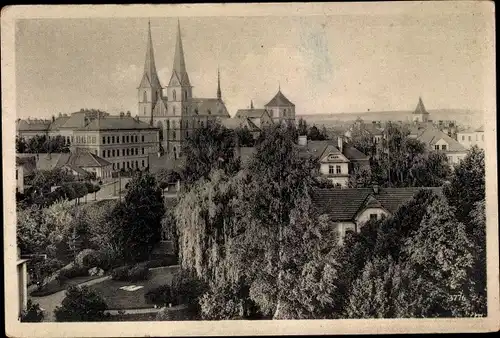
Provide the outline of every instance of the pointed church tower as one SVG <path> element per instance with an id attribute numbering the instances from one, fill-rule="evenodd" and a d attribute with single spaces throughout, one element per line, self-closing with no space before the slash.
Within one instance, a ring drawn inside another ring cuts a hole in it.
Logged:
<path id="1" fill-rule="evenodd" d="M 157 72 L 155 64 L 154 54 L 151 31 L 150 23 L 148 20 L 148 34 L 143 75 L 138 90 L 138 116 L 143 118 L 152 117 L 154 105 L 162 95 L 162 87 Z"/>
<path id="2" fill-rule="evenodd" d="M 414 122 L 428 122 L 430 113 L 426 111 L 426 110 L 422 100 L 419 96 L 419 100 L 416 108 L 412 115 L 412 118 Z"/>
<path id="3" fill-rule="evenodd" d="M 177 34 L 176 47 L 174 56 L 174 60 L 172 72 L 168 87 L 168 100 L 170 104 L 169 107 L 169 114 L 176 115 L 184 114 L 187 107 L 186 103 L 192 99 L 192 88 L 186 68 L 180 28 L 180 23 L 178 20 Z"/>
<path id="4" fill-rule="evenodd" d="M 220 78 L 220 72 L 218 67 L 218 81 L 217 96 L 218 99 L 221 100 L 221 93 Z"/>

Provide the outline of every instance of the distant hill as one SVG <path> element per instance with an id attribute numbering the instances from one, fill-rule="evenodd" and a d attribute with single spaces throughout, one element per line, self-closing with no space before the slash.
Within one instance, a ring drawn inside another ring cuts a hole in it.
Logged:
<path id="1" fill-rule="evenodd" d="M 297 119 L 301 117 L 305 119 L 309 124 L 324 125 L 344 124 L 347 122 L 355 121 L 358 117 L 367 122 L 376 121 L 411 121 L 412 111 L 378 111 L 374 112 L 356 112 L 328 114 L 319 114 L 297 115 Z M 445 120 L 455 120 L 459 125 L 475 127 L 480 127 L 483 123 L 482 111 L 477 111 L 462 109 L 437 109 L 433 110 L 429 109 L 430 119 L 434 121 Z"/>

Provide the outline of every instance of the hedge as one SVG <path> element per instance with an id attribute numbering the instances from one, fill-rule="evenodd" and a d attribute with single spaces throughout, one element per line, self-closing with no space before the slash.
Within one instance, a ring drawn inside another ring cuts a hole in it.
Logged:
<path id="1" fill-rule="evenodd" d="M 48 206 L 56 202 L 57 200 L 64 199 L 72 200 L 77 198 L 81 198 L 90 193 L 96 192 L 100 190 L 100 186 L 87 182 L 73 182 L 69 183 L 66 183 L 59 187 L 55 190 L 43 196 L 39 196 L 34 200 L 35 204 L 43 205 L 44 206 Z"/>
<path id="2" fill-rule="evenodd" d="M 174 303 L 175 299 L 172 295 L 172 288 L 168 285 L 161 285 L 161 286 L 154 288 L 150 290 L 144 294 L 145 300 L 147 304 L 153 304 L 161 306 L 164 306 L 169 304 L 178 305 Z"/>
<path id="3" fill-rule="evenodd" d="M 134 266 L 125 266 L 116 268 L 112 270 L 111 275 L 113 280 L 122 281 L 136 282 L 146 280 L 149 278 L 150 274 L 149 268 L 144 266 L 136 265 Z"/>

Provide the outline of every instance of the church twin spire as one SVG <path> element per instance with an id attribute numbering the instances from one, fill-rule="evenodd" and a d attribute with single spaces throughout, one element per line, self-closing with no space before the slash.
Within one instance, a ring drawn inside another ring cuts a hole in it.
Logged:
<path id="1" fill-rule="evenodd" d="M 189 87 L 191 87 L 189 77 L 187 72 L 182 42 L 180 25 L 180 21 L 178 20 L 177 30 L 176 45 L 171 80 L 170 78 L 169 86 L 175 86 L 179 85 Z M 144 68 L 144 73 L 139 88 L 152 88 L 156 90 L 162 88 L 156 69 L 150 22 L 148 19 L 148 35 L 146 53 Z M 220 72 L 218 67 L 217 73 L 218 77 L 217 97 L 220 101 L 222 98 L 220 82 Z M 174 79 L 177 79 L 178 83 L 175 83 Z"/>
<path id="2" fill-rule="evenodd" d="M 149 87 L 156 88 L 162 88 L 159 79 L 156 68 L 154 56 L 154 52 L 152 40 L 150 21 L 148 21 L 148 36 L 147 43 L 145 60 L 144 69 L 144 73 L 141 81 L 140 88 Z"/>

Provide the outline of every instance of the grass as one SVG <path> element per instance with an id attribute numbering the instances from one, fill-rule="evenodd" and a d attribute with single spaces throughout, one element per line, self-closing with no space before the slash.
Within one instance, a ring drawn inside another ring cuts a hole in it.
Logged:
<path id="1" fill-rule="evenodd" d="M 151 308 L 154 306 L 146 303 L 144 296 L 148 291 L 161 285 L 170 284 L 177 269 L 171 269 L 151 271 L 151 275 L 148 280 L 134 283 L 125 281 L 121 281 L 107 280 L 101 283 L 95 284 L 89 287 L 98 293 L 104 300 L 108 306 L 108 309 L 128 309 Z M 131 292 L 122 290 L 119 288 L 128 285 L 144 286 L 144 287 L 136 291 Z"/>
<path id="2" fill-rule="evenodd" d="M 46 285 L 42 290 L 35 290 L 30 293 L 30 296 L 35 297 L 41 297 L 50 295 L 63 290 L 66 290 L 69 286 L 83 283 L 95 279 L 103 277 L 101 276 L 84 276 L 80 277 L 76 277 L 68 280 L 60 286 L 57 280 L 53 280 Z"/>
<path id="3" fill-rule="evenodd" d="M 154 313 L 136 314 L 125 314 L 113 315 L 108 318 L 107 321 L 115 322 L 132 321 L 155 321 L 157 313 L 155 311 Z"/>

